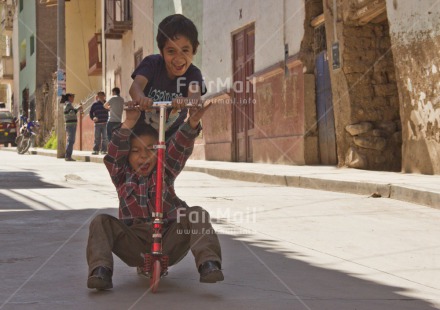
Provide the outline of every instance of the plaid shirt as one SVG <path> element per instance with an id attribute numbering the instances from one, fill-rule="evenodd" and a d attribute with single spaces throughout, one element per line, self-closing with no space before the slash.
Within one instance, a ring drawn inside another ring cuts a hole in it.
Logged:
<path id="1" fill-rule="evenodd" d="M 128 156 L 130 148 L 130 138 L 131 130 L 119 128 L 115 130 L 108 148 L 108 153 L 104 158 L 104 162 L 118 193 L 119 201 L 119 218 L 124 220 L 136 218 L 143 218 L 150 219 L 155 207 L 156 181 L 156 169 L 148 176 L 138 176 L 128 163 Z M 177 176 L 182 170 L 187 160 L 192 153 L 195 139 L 198 133 L 198 129 L 192 129 L 187 123 L 183 123 L 167 144 L 165 159 L 163 206 L 164 219 L 173 220 L 177 218 L 177 208 L 188 208 L 187 204 L 178 198 L 174 189 L 174 181 Z"/>

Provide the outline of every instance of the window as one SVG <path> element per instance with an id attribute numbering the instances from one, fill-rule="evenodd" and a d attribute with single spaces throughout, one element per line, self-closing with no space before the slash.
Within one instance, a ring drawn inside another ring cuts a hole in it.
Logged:
<path id="1" fill-rule="evenodd" d="M 135 64 L 134 68 L 136 69 L 142 60 L 143 56 L 143 50 L 141 47 L 136 53 L 135 51 L 134 58 L 134 66 Z"/>
<path id="2" fill-rule="evenodd" d="M 115 70 L 114 75 L 114 87 L 122 88 L 121 87 L 121 68 L 119 67 Z"/>
<path id="3" fill-rule="evenodd" d="M 20 64 L 20 70 L 24 69 L 26 66 L 26 48 L 27 50 L 26 43 L 26 39 L 24 39 L 20 44 L 19 56 Z"/>
<path id="4" fill-rule="evenodd" d="M 33 55 L 35 51 L 35 37 L 33 34 L 30 38 L 30 55 Z"/>

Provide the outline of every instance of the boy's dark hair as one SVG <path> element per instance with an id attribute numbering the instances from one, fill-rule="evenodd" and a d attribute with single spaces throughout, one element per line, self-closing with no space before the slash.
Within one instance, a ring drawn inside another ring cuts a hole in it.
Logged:
<path id="1" fill-rule="evenodd" d="M 106 94 L 102 91 L 101 91 L 97 92 L 98 97 L 100 95 L 106 96 L 104 95 Z"/>
<path id="2" fill-rule="evenodd" d="M 196 27 L 192 21 L 181 14 L 175 14 L 167 17 L 162 20 L 158 27 L 158 31 L 156 39 L 158 46 L 159 50 L 162 52 L 167 40 L 174 40 L 177 36 L 181 35 L 187 37 L 191 43 L 193 48 L 193 54 L 195 54 L 199 45 L 198 36 L 198 32 Z"/>
<path id="3" fill-rule="evenodd" d="M 75 96 L 75 95 L 71 93 L 67 93 L 65 94 L 64 94 L 61 96 L 60 103 L 64 103 L 69 100 L 70 95 L 71 96 Z"/>
<path id="4" fill-rule="evenodd" d="M 115 93 L 118 97 L 120 94 L 120 89 L 118 87 L 114 87 L 112 90 L 112 93 Z"/>
<path id="5" fill-rule="evenodd" d="M 136 137 L 144 136 L 148 136 L 152 137 L 157 140 L 159 139 L 158 131 L 150 125 L 145 123 L 145 120 L 144 122 L 145 117 L 142 117 L 142 114 L 141 116 L 134 127 L 132 129 L 131 133 L 130 140 Z"/>

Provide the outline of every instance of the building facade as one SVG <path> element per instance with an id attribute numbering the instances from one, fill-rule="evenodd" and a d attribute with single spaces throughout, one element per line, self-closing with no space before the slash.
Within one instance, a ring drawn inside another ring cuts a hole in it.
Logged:
<path id="1" fill-rule="evenodd" d="M 217 160 L 290 164 L 319 164 L 318 141 L 316 126 L 316 113 L 313 72 L 313 68 L 306 68 L 302 56 L 302 42 L 304 35 L 305 9 L 303 0 L 267 1 L 210 1 L 204 2 L 204 17 L 203 30 L 204 36 L 203 71 L 209 92 L 209 98 L 215 103 L 204 120 L 206 124 L 204 131 L 206 159 Z"/>
<path id="2" fill-rule="evenodd" d="M 392 1 L 386 1 L 389 22 L 392 52 L 394 56 L 397 81 L 402 132 L 402 172 L 432 174 L 440 174 L 440 71 L 440 8 L 438 2 L 430 0 L 413 3 L 402 1 Z"/>
<path id="3" fill-rule="evenodd" d="M 309 1 L 282 0 L 270 2 L 244 1 L 208 1 L 203 3 L 203 16 L 204 49 L 202 69 L 209 88 L 209 96 L 215 105 L 203 121 L 208 124 L 204 130 L 206 160 L 217 160 L 278 163 L 289 164 L 317 164 L 345 166 L 362 169 L 440 174 L 439 146 L 438 69 L 438 17 L 440 9 L 434 1 L 418 1 L 416 5 L 391 0 Z"/>
<path id="4" fill-rule="evenodd" d="M 436 104 L 439 88 L 439 78 L 437 70 L 439 53 L 438 20 L 440 9 L 434 1 L 421 1 L 409 2 L 388 0 L 382 1 L 352 0 L 354 1 L 334 1 L 333 5 L 323 6 L 328 48 L 334 49 L 338 53 L 331 53 L 329 58 L 332 65 L 330 69 L 336 129 L 338 164 L 363 169 L 413 172 L 431 174 L 440 174 L 439 152 L 440 148 L 439 115 L 439 108 Z"/>
<path id="5" fill-rule="evenodd" d="M 36 39 L 36 17 L 37 1 L 30 1 L 26 3 L 23 1 L 18 1 L 17 6 L 17 12 L 18 28 L 13 28 L 18 31 L 17 41 L 14 47 L 18 61 L 17 66 L 14 71 L 17 72 L 14 76 L 18 77 L 18 89 L 14 90 L 15 97 L 17 100 L 17 105 L 19 108 L 19 114 L 30 118 L 34 120 L 36 119 L 36 104 L 35 100 L 36 78 L 36 51 L 35 47 Z"/>
<path id="6" fill-rule="evenodd" d="M 105 56 L 106 60 L 105 73 L 105 92 L 109 98 L 111 94 L 112 87 L 119 87 L 121 91 L 121 96 L 127 100 L 130 100 L 129 91 L 132 81 L 131 76 L 135 68 L 145 56 L 153 53 L 153 1 L 129 0 L 120 1 L 106 0 L 105 3 L 106 10 L 105 23 Z"/>
<path id="7" fill-rule="evenodd" d="M 372 170 L 399 171 L 432 174 L 440 174 L 440 109 L 437 96 L 440 90 L 439 65 L 439 23 L 440 8 L 435 0 L 409 2 L 392 0 L 287 0 L 265 1 L 261 0 L 211 1 L 72 0 L 66 2 L 66 88 L 77 95 L 76 100 L 91 103 L 95 92 L 102 89 L 110 96 L 112 87 L 120 86 L 122 96 L 128 100 L 132 71 L 145 56 L 158 52 L 155 41 L 158 23 L 166 16 L 180 12 L 194 21 L 199 31 L 200 47 L 193 63 L 202 70 L 208 91 L 204 98 L 214 103 L 204 118 L 203 133 L 193 158 L 212 160 L 301 165 L 333 165 Z M 24 8 L 18 0 L 13 38 L 14 62 L 19 83 L 14 82 L 14 99 L 10 106 L 31 113 L 40 89 L 42 94 L 51 69 L 45 67 L 50 61 L 49 53 L 40 52 L 37 37 L 53 45 L 51 32 L 38 35 L 47 26 L 41 20 L 50 17 L 51 12 L 41 10 L 40 1 L 29 1 Z M 85 114 L 82 119 L 82 144 L 75 148 L 91 149 L 93 126 Z"/>
<path id="8" fill-rule="evenodd" d="M 13 81 L 14 75 L 12 43 L 13 25 L 14 16 L 15 12 L 15 8 L 11 0 L 7 1 L 5 0 L 0 3 L 1 24 L 0 35 L 0 102 L 3 103 L 8 110 L 13 111 L 17 108 L 13 104 L 13 100 L 12 96 L 13 92 Z"/>
<path id="9" fill-rule="evenodd" d="M 104 57 L 103 56 L 103 29 L 104 4 L 102 0 L 71 0 L 65 2 L 65 36 L 66 58 L 66 92 L 75 93 L 75 104 L 83 104 L 84 113 L 80 117 L 79 123 L 77 127 L 76 142 L 73 149 L 80 150 L 92 150 L 94 141 L 94 124 L 90 118 L 88 113 L 98 91 L 104 90 L 105 82 L 103 72 Z"/>

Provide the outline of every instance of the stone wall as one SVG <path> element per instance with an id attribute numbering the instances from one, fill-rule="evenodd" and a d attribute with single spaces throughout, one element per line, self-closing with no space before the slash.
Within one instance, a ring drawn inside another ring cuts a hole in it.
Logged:
<path id="1" fill-rule="evenodd" d="M 362 26 L 344 26 L 343 33 L 344 38 L 343 71 L 347 80 L 348 94 L 351 104 L 351 113 L 350 117 L 351 123 L 346 125 L 345 137 L 351 145 L 345 154 L 345 164 L 350 167 L 374 170 L 400 171 L 401 165 L 401 131 L 399 111 L 399 106 L 393 57 L 391 49 L 388 24 L 384 22 L 379 24 L 369 24 Z"/>
<path id="2" fill-rule="evenodd" d="M 381 1 L 337 1 L 336 12 L 334 7 L 328 3 L 324 7 L 328 51 L 332 49 L 332 44 L 339 43 L 340 68 L 330 68 L 336 133 L 338 165 L 370 170 L 401 171 L 401 126 L 399 110 L 399 99 L 397 89 L 393 55 L 392 51 L 386 12 L 382 11 L 381 15 L 369 22 L 360 22 L 356 13 L 363 6 L 378 5 Z M 329 63 L 334 64 L 333 54 L 329 53 Z"/>

